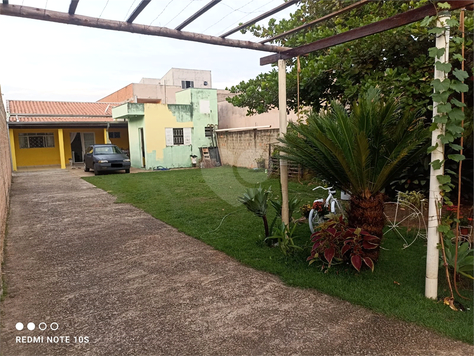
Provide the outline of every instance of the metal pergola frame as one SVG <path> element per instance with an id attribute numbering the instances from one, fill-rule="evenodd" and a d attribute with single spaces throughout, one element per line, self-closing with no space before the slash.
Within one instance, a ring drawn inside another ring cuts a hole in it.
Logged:
<path id="1" fill-rule="evenodd" d="M 227 34 L 220 36 L 213 36 L 192 32 L 180 31 L 186 26 L 210 9 L 212 7 L 218 4 L 221 0 L 215 0 L 210 2 L 186 20 L 175 29 L 163 27 L 143 25 L 132 23 L 145 8 L 149 4 L 151 0 L 142 0 L 133 11 L 129 18 L 125 21 L 119 21 L 79 15 L 75 13 L 80 0 L 71 0 L 68 12 L 61 12 L 25 6 L 15 5 L 9 4 L 8 0 L 4 0 L 0 7 L 0 15 L 4 15 L 60 23 L 134 33 L 172 38 L 217 45 L 231 47 L 250 49 L 268 52 L 279 52 L 290 49 L 284 47 L 272 45 L 267 45 L 256 42 L 231 39 L 226 39 Z M 252 20 L 255 22 L 260 20 L 282 10 L 288 6 L 286 2 L 284 6 L 280 6 L 266 13 L 265 17 L 261 16 L 257 19 Z M 289 2 L 292 5 L 300 0 L 293 0 Z"/>
<path id="2" fill-rule="evenodd" d="M 332 13 L 276 36 L 257 42 L 229 39 L 225 38 L 238 31 L 248 27 L 286 8 L 299 2 L 299 0 L 290 0 L 219 36 L 211 36 L 198 33 L 180 31 L 217 4 L 222 0 L 212 0 L 174 29 L 164 27 L 135 24 L 133 22 L 152 0 L 141 0 L 126 21 L 118 21 L 79 15 L 75 13 L 80 0 L 70 0 L 68 12 L 61 12 L 44 9 L 9 4 L 9 0 L 2 0 L 0 7 L 0 15 L 4 15 L 97 28 L 179 39 L 224 46 L 242 48 L 277 53 L 260 59 L 260 65 L 275 63 L 280 59 L 288 59 L 350 41 L 418 21 L 427 16 L 432 16 L 436 14 L 435 4 L 428 4 L 416 9 L 410 10 L 383 20 L 314 42 L 295 48 L 288 48 L 281 46 L 264 44 L 291 35 L 341 14 L 377 0 L 361 0 Z M 463 7 L 472 7 L 473 0 L 447 0 L 453 10 Z"/>
<path id="3" fill-rule="evenodd" d="M 263 65 L 274 63 L 281 59 L 288 59 L 303 55 L 340 44 L 358 39 L 416 22 L 428 16 L 433 16 L 437 14 L 437 8 L 432 4 L 428 4 L 421 7 L 398 14 L 377 22 L 326 38 L 295 48 L 283 51 L 276 54 L 261 58 L 260 64 Z M 473 3 L 473 0 L 464 1 L 457 0 L 453 1 L 447 1 L 451 6 L 451 10 L 459 9 Z M 361 6 L 369 1 L 364 0 L 351 6 L 353 9 L 354 5 Z M 278 36 L 279 38 L 294 32 L 294 30 L 292 30 Z M 319 19 L 300 28 L 302 29 L 318 21 Z M 340 14 L 345 8 L 332 14 Z M 324 17 L 327 19 L 334 16 L 331 14 Z"/>
<path id="4" fill-rule="evenodd" d="M 151 1 L 152 0 L 142 0 L 138 6 L 137 6 L 129 17 L 126 21 L 128 23 L 132 23 L 136 18 L 144 9 Z"/>
<path id="5" fill-rule="evenodd" d="M 416 9 L 410 10 L 383 20 L 295 48 L 286 48 L 281 46 L 267 45 L 265 43 L 286 37 L 343 13 L 364 5 L 375 0 L 361 0 L 332 13 L 279 35 L 257 42 L 226 39 L 229 35 L 249 26 L 285 8 L 298 2 L 298 0 L 291 0 L 219 36 L 211 36 L 197 33 L 180 31 L 186 26 L 214 6 L 218 4 L 221 0 L 214 0 L 210 2 L 174 29 L 162 27 L 132 24 L 137 17 L 152 0 L 142 0 L 126 21 L 116 21 L 90 17 L 74 14 L 80 0 L 71 0 L 68 12 L 60 12 L 22 6 L 11 5 L 8 0 L 2 0 L 0 7 L 0 15 L 11 16 L 90 27 L 121 31 L 173 38 L 224 46 L 243 48 L 276 53 L 262 58 L 259 63 L 263 65 L 278 62 L 279 74 L 279 104 L 280 134 L 285 134 L 287 125 L 286 110 L 286 65 L 285 60 L 347 42 L 415 22 L 427 16 L 433 16 L 437 14 L 436 3 L 431 3 Z M 437 298 L 437 266 L 438 262 L 436 246 L 437 233 L 435 225 L 434 234 L 428 236 L 428 256 L 437 265 L 429 271 L 427 261 L 427 273 L 425 289 L 425 296 L 429 298 Z M 289 224 L 288 210 L 288 183 L 287 164 L 285 160 L 280 160 L 280 175 L 282 190 L 282 221 Z M 473 0 L 447 0 L 452 10 L 462 8 L 473 9 Z M 430 190 L 430 201 L 434 199 Z"/>

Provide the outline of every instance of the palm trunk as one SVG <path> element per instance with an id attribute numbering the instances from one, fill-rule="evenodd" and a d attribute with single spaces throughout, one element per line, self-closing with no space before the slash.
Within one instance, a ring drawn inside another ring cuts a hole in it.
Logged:
<path id="1" fill-rule="evenodd" d="M 265 214 L 264 216 L 262 216 L 263 221 L 264 223 L 265 233 L 265 237 L 269 237 L 269 228 L 267 218 Z"/>
<path id="2" fill-rule="evenodd" d="M 360 196 L 351 196 L 350 207 L 348 215 L 348 224 L 352 227 L 358 227 L 380 238 L 383 236 L 383 229 L 385 221 L 384 214 L 384 202 L 382 193 L 378 193 L 367 198 Z M 374 261 L 378 260 L 379 248 L 369 251 L 371 257 Z"/>

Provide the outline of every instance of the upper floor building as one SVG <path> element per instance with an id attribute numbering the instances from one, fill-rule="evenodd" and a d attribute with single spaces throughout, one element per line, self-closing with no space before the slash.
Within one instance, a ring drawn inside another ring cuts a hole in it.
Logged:
<path id="1" fill-rule="evenodd" d="M 155 78 L 142 78 L 139 83 L 132 83 L 114 92 L 97 101 L 100 102 L 121 102 L 144 103 L 176 104 L 176 93 L 187 88 L 208 89 L 212 88 L 212 82 L 211 71 L 207 70 L 202 70 L 171 68 L 161 79 Z"/>

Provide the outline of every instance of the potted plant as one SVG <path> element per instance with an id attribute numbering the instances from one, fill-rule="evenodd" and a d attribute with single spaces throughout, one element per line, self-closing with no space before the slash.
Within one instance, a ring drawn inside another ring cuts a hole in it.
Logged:
<path id="1" fill-rule="evenodd" d="M 317 212 L 319 216 L 323 218 L 330 213 L 328 209 L 325 205 L 325 201 L 314 201 L 313 204 L 312 208 Z"/>
<path id="2" fill-rule="evenodd" d="M 469 235 L 472 227 L 470 224 L 470 221 L 472 221 L 472 218 L 460 217 L 459 226 L 461 236 L 462 235 Z"/>

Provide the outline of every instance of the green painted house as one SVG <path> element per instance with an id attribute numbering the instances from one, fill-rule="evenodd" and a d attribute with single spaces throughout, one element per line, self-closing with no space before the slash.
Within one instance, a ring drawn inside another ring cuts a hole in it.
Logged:
<path id="1" fill-rule="evenodd" d="M 218 123 L 217 98 L 217 89 L 198 89 L 190 88 L 176 93 L 176 104 L 146 103 L 126 103 L 112 109 L 112 115 L 115 120 L 124 120 L 128 121 L 130 156 L 132 167 L 150 169 L 161 166 L 167 168 L 192 167 L 192 162 L 191 156 L 197 156 L 198 161 L 201 157 L 201 149 L 215 146 L 214 131 Z"/>

